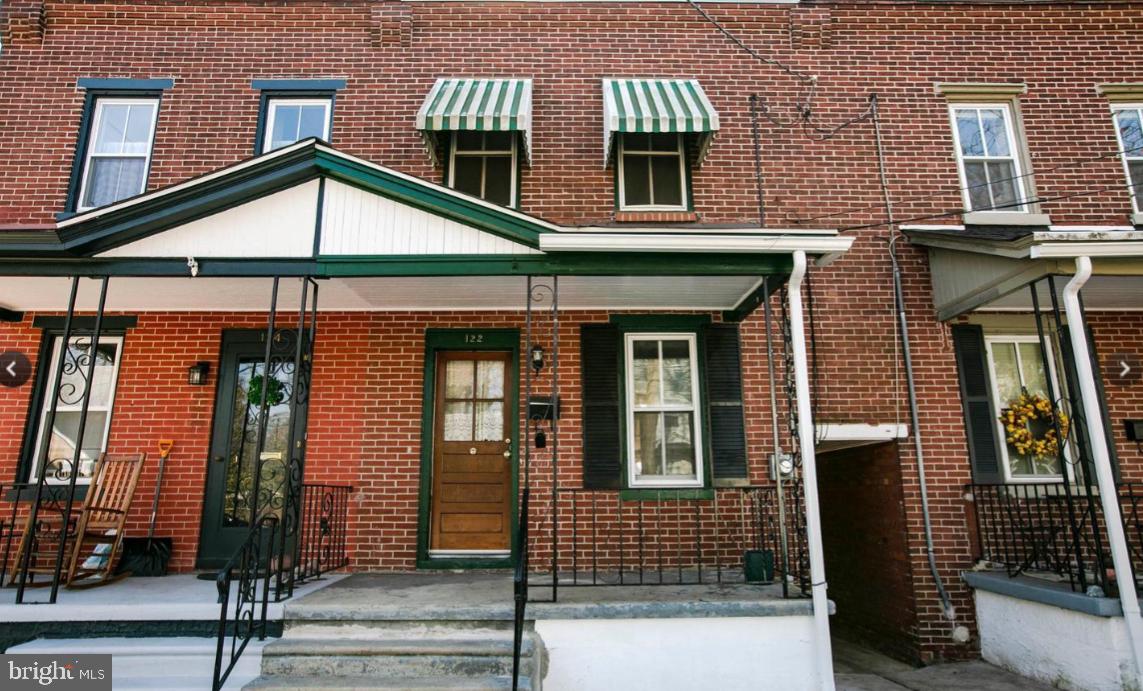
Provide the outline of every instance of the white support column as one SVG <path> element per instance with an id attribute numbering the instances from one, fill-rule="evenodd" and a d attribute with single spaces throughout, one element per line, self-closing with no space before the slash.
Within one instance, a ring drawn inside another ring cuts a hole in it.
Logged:
<path id="1" fill-rule="evenodd" d="M 1103 420 L 1101 403 L 1095 384 L 1085 322 L 1079 299 L 1079 293 L 1092 274 L 1092 265 L 1089 256 L 1076 257 L 1076 273 L 1064 288 L 1063 297 L 1076 374 L 1084 411 L 1084 418 L 1090 443 L 1093 463 L 1106 525 L 1113 563 L 1119 586 L 1121 605 L 1135 664 L 1136 688 L 1143 688 L 1143 623 L 1135 587 L 1135 580 L 1124 530 Z"/>
<path id="2" fill-rule="evenodd" d="M 815 633 L 815 667 L 817 671 L 817 686 L 824 691 L 831 691 L 835 688 L 832 663 L 832 654 L 829 625 L 829 605 L 825 578 L 815 454 L 815 432 L 810 399 L 808 361 L 805 340 L 801 290 L 806 271 L 806 253 L 799 250 L 793 253 L 794 267 L 789 279 L 788 292 L 791 341 L 794 364 L 799 447 L 802 463 L 802 476 L 806 517 L 806 528 L 810 565 L 810 574 Z"/>

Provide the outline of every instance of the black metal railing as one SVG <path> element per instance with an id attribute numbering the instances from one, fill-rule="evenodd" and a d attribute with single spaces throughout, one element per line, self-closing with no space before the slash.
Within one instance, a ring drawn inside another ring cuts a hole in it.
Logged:
<path id="1" fill-rule="evenodd" d="M 301 526 L 294 570 L 294 583 L 298 584 L 307 581 L 321 578 L 323 574 L 346 567 L 349 562 L 347 541 L 349 498 L 353 490 L 352 486 L 303 483 L 301 497 Z"/>
<path id="2" fill-rule="evenodd" d="M 1055 482 L 1038 482 L 1014 484 L 970 484 L 965 488 L 972 505 L 976 531 L 978 559 L 1003 566 L 1012 577 L 1027 573 L 1050 573 L 1067 580 L 1073 590 L 1084 592 L 1092 585 L 1099 586 L 1108 595 L 1114 594 L 1118 585 L 1114 580 L 1104 514 L 1099 497 L 1090 495 L 1082 488 Z M 1117 486 L 1119 503 L 1136 580 L 1143 562 L 1143 484 L 1121 483 Z"/>
<path id="3" fill-rule="evenodd" d="M 279 520 L 275 515 L 264 517 L 255 523 L 240 548 L 218 574 L 216 580 L 221 610 L 218 626 L 217 643 L 212 686 L 213 691 L 220 691 L 251 639 L 265 640 L 267 633 L 267 614 L 271 591 L 271 575 L 275 569 L 274 556 Z"/>
<path id="4" fill-rule="evenodd" d="M 530 488 L 524 487 L 522 494 L 519 513 L 520 519 L 516 537 L 515 550 L 517 557 L 514 572 L 514 632 L 512 686 L 513 691 L 517 691 L 519 684 L 521 655 L 525 625 L 525 617 L 528 597 L 529 559 L 528 543 L 530 511 Z"/>
<path id="5" fill-rule="evenodd" d="M 666 489 L 641 490 L 638 497 L 625 499 L 622 491 L 573 488 L 560 489 L 559 511 L 568 534 L 559 558 L 565 570 L 560 579 L 561 587 L 691 585 L 746 582 L 748 560 L 758 559 L 764 581 L 794 584 L 802 593 L 809 591 L 805 526 L 802 517 L 800 485 L 791 481 L 784 488 L 786 538 L 783 542 L 776 487 L 739 487 L 708 490 Z"/>

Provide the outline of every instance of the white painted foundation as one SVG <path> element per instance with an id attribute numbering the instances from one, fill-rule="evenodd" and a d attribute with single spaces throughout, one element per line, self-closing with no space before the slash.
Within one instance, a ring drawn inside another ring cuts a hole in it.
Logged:
<path id="1" fill-rule="evenodd" d="M 994 664 L 1063 689 L 1082 691 L 1115 691 L 1133 689 L 1133 663 L 1123 616 L 1097 616 L 978 589 L 975 594 L 983 658 Z"/>
<path id="2" fill-rule="evenodd" d="M 548 670 L 542 681 L 544 691 L 613 691 L 617 689 L 655 689 L 659 691 L 718 689 L 722 691 L 769 689 L 792 691 L 815 689 L 813 619 L 810 615 L 793 616 L 637 619 L 540 619 L 534 624 L 547 650 Z"/>

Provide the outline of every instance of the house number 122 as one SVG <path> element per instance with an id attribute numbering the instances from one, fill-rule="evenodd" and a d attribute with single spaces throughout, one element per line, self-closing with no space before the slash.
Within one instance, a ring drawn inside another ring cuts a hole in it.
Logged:
<path id="1" fill-rule="evenodd" d="M 484 334 L 465 334 L 464 339 L 465 344 L 478 344 L 483 342 Z"/>

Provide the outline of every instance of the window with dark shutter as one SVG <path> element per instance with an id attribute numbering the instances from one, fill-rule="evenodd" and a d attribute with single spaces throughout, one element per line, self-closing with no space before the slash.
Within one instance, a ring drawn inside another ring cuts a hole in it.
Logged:
<path id="1" fill-rule="evenodd" d="M 1002 481 L 1000 457 L 996 427 L 996 414 L 993 409 L 986 350 L 982 328 L 975 325 L 953 325 L 952 336 L 958 369 L 962 402 L 973 480 L 978 483 L 996 483 Z"/>
<path id="2" fill-rule="evenodd" d="M 622 472 L 620 423 L 622 411 L 620 406 L 619 365 L 620 334 L 618 327 L 608 324 L 586 324 L 581 326 L 580 343 L 583 418 L 582 423 L 583 447 L 583 486 L 590 489 L 620 488 Z"/>
<path id="3" fill-rule="evenodd" d="M 706 403 L 713 479 L 746 479 L 748 474 L 747 463 L 739 329 L 737 324 L 710 324 L 703 329 L 703 338 L 706 384 Z"/>

